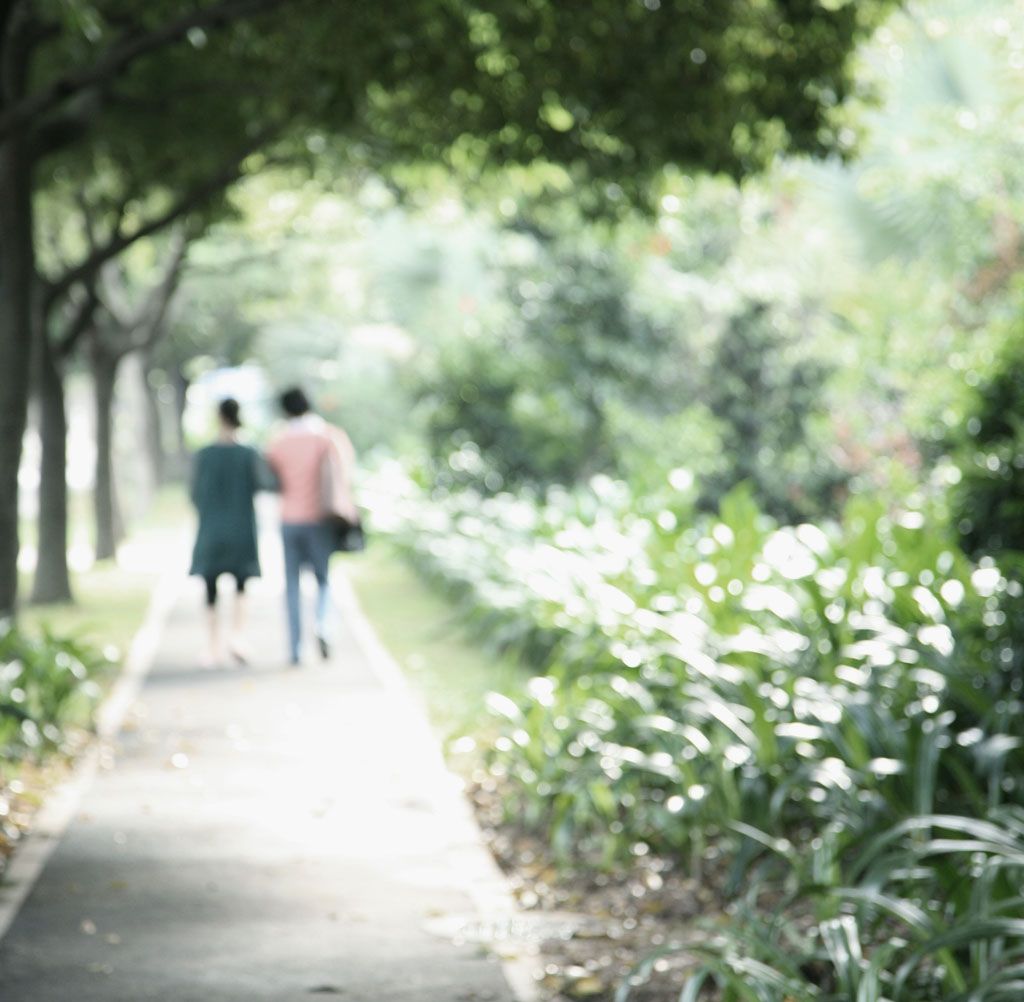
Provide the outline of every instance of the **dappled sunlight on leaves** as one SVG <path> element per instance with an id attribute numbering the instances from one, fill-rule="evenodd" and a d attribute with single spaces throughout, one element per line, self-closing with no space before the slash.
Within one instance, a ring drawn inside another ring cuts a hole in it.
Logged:
<path id="1" fill-rule="evenodd" d="M 426 576 L 449 591 L 476 637 L 519 655 L 536 673 L 521 691 L 493 694 L 488 703 L 503 723 L 495 741 L 481 752 L 472 790 L 496 850 L 521 886 L 520 903 L 529 908 L 598 910 L 615 923 L 604 935 L 615 944 L 594 956 L 577 936 L 548 945 L 547 988 L 555 998 L 613 998 L 612 984 L 637 983 L 631 999 L 677 997 L 697 953 L 716 970 L 747 970 L 727 932 L 713 933 L 715 908 L 726 931 L 742 904 L 745 880 L 755 877 L 743 922 L 786 923 L 786 936 L 836 949 L 851 929 L 816 917 L 814 896 L 795 895 L 797 879 L 837 895 L 850 849 L 896 819 L 938 813 L 976 818 L 1020 799 L 1021 746 L 1012 729 L 1022 703 L 1008 676 L 992 677 L 972 637 L 977 622 L 999 627 L 991 602 L 1010 585 L 994 565 L 974 571 L 924 508 L 894 512 L 883 503 L 856 497 L 836 524 L 779 528 L 764 518 L 741 489 L 726 499 L 716 520 L 680 509 L 655 532 L 642 512 L 667 510 L 673 496 L 631 498 L 625 485 L 600 482 L 574 493 L 559 491 L 538 500 L 534 516 L 505 520 L 504 508 L 522 508 L 523 498 L 452 493 L 431 497 L 406 481 L 378 501 L 390 534 Z M 907 917 L 924 908 L 951 871 L 931 861 L 894 878 L 892 913 Z M 857 935 L 886 936 L 888 917 L 860 916 Z M 458 536 L 460 513 L 473 513 L 473 536 Z M 667 916 L 673 907 L 687 909 L 677 936 Z M 803 975 L 793 967 L 784 981 L 795 989 Z M 670 949 L 651 961 L 658 936 Z"/>

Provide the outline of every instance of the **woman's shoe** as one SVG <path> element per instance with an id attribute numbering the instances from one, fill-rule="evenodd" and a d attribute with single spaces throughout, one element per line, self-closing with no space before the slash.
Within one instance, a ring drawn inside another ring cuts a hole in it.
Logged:
<path id="1" fill-rule="evenodd" d="M 204 651 L 198 658 L 199 667 L 205 669 L 217 669 L 223 667 L 223 659 L 222 654 L 218 651 Z"/>

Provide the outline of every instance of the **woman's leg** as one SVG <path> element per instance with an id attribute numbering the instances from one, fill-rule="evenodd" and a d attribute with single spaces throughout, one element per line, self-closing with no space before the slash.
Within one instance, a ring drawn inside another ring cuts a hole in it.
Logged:
<path id="1" fill-rule="evenodd" d="M 201 658 L 201 662 L 204 666 L 211 667 L 218 665 L 221 659 L 219 624 L 217 605 L 217 592 L 216 575 L 205 577 L 206 595 L 206 610 L 207 646 L 206 651 Z"/>
<path id="2" fill-rule="evenodd" d="M 248 662 L 248 654 L 242 640 L 242 636 L 245 620 L 245 578 L 235 575 L 236 591 L 234 604 L 232 610 L 231 634 L 229 642 L 229 651 L 232 657 L 242 665 Z"/>

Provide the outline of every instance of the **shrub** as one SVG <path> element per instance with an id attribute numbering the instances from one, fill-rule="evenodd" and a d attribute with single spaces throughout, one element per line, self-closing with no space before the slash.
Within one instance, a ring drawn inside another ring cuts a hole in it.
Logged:
<path id="1" fill-rule="evenodd" d="M 761 514 L 743 487 L 728 494 L 716 519 L 695 519 L 690 496 L 676 493 L 633 498 L 624 484 L 598 478 L 587 491 L 550 493 L 544 501 L 459 494 L 430 499 L 410 489 L 390 514 L 374 513 L 426 573 L 451 591 L 474 628 L 526 657 L 536 673 L 524 693 L 494 694 L 490 706 L 507 724 L 488 758 L 492 773 L 505 781 L 508 817 L 547 834 L 559 860 L 610 866 L 651 850 L 684 858 L 698 872 L 709 840 L 728 850 L 734 902 L 735 925 L 687 946 L 704 958 L 683 998 L 697 999 L 702 982 L 715 981 L 724 1000 L 849 999 L 901 1002 L 1011 998 L 1024 979 L 1022 752 L 1019 687 L 983 656 L 1004 626 L 997 605 L 1013 584 L 991 560 L 974 568 L 927 510 L 894 510 L 856 497 L 837 523 L 780 527 Z"/>
<path id="2" fill-rule="evenodd" d="M 525 658 L 538 674 L 522 697 L 493 700 L 509 727 L 491 756 L 491 767 L 513 780 L 509 811 L 550 829 L 556 847 L 591 847 L 607 859 L 621 857 L 639 839 L 671 851 L 693 849 L 731 820 L 773 825 L 784 831 L 842 813 L 865 827 L 906 811 L 985 810 L 1016 790 L 1012 763 L 1019 754 L 1011 729 L 1016 700 L 1009 689 L 994 700 L 990 674 L 972 646 L 959 642 L 960 624 L 982 616 L 993 574 L 973 572 L 954 546 L 914 511 L 895 517 L 863 499 L 850 503 L 842 525 L 778 528 L 759 513 L 743 489 L 728 496 L 718 520 L 688 525 L 686 503 L 664 508 L 631 498 L 624 485 L 599 478 L 588 492 L 551 494 L 542 506 L 507 496 L 485 499 L 463 493 L 426 506 L 407 495 L 408 508 L 392 528 L 420 568 L 451 591 L 473 630 Z"/>
<path id="3" fill-rule="evenodd" d="M 962 477 L 954 492 L 952 516 L 963 550 L 975 561 L 998 565 L 1005 580 L 987 602 L 984 616 L 975 623 L 975 642 L 992 673 L 1001 676 L 1000 686 L 1024 686 L 1024 616 L 1019 599 L 1024 591 L 1024 352 L 1019 337 L 1011 336 L 993 374 L 978 387 L 967 417 L 951 443 Z"/>
<path id="4" fill-rule="evenodd" d="M 1024 923 L 1019 889 L 1024 874 L 1024 813 L 1018 808 L 995 810 L 987 819 L 918 815 L 865 839 L 853 839 L 837 824 L 828 827 L 811 852 L 803 853 L 758 831 L 745 832 L 769 853 L 731 910 L 733 920 L 685 944 L 696 962 L 680 999 L 695 1000 L 707 982 L 715 985 L 722 1001 L 853 1000 L 860 1002 L 993 1002 L 1019 998 L 1024 987 Z M 647 976 L 649 965 L 641 965 L 620 989 L 616 1002 L 625 1002 Z M 768 908 L 761 896 L 770 894 L 774 905 Z"/>
<path id="5" fill-rule="evenodd" d="M 45 629 L 33 637 L 20 630 L 9 620 L 0 624 L 0 761 L 16 762 L 26 758 L 37 759 L 46 753 L 65 748 L 70 728 L 86 726 L 100 693 L 94 677 L 107 665 L 106 659 L 92 648 L 68 638 L 55 636 Z"/>

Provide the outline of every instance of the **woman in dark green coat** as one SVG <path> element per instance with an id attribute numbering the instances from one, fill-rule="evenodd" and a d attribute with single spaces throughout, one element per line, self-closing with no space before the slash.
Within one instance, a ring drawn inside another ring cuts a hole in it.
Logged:
<path id="1" fill-rule="evenodd" d="M 254 498 L 256 491 L 264 486 L 260 475 L 261 457 L 256 450 L 237 439 L 241 425 L 238 401 L 226 397 L 218 407 L 219 431 L 217 440 L 196 453 L 192 474 L 190 494 L 198 514 L 198 530 L 193 552 L 190 574 L 201 576 L 206 582 L 208 649 L 201 661 L 208 666 L 217 666 L 223 658 L 217 607 L 217 577 L 226 573 L 236 578 L 236 592 L 227 652 L 236 662 L 245 663 L 247 656 L 241 638 L 244 621 L 244 592 L 247 579 L 260 576 Z"/>

